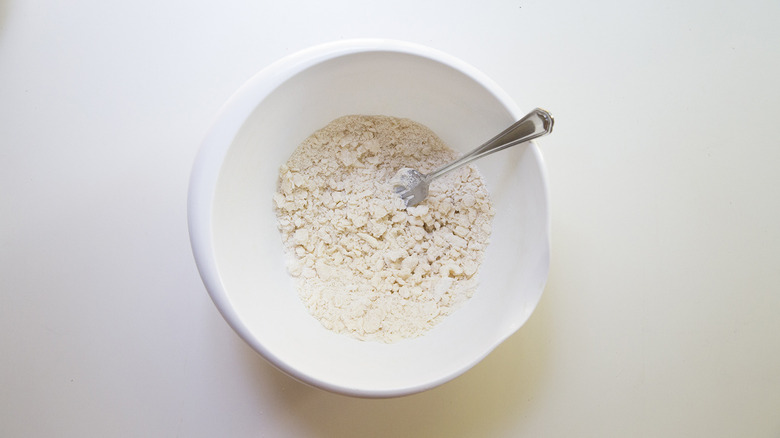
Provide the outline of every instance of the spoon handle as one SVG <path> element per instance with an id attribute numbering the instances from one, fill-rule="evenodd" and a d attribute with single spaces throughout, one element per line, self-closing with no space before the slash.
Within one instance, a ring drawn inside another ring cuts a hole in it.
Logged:
<path id="1" fill-rule="evenodd" d="M 462 157 L 428 174 L 426 179 L 431 180 L 480 158 L 518 144 L 532 140 L 552 132 L 554 121 L 553 117 L 548 111 L 537 108 L 488 141 Z"/>

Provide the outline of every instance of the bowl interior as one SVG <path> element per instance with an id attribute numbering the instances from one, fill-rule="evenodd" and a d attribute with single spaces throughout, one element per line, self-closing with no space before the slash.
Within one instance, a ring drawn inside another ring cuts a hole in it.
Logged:
<path id="1" fill-rule="evenodd" d="M 424 336 L 391 344 L 363 342 L 325 330 L 308 312 L 297 296 L 292 278 L 286 272 L 281 241 L 271 198 L 276 186 L 279 167 L 307 136 L 337 117 L 350 114 L 378 114 L 410 118 L 431 128 L 451 147 L 465 153 L 517 120 L 511 106 L 469 75 L 447 63 L 417 54 L 382 50 L 367 50 L 314 60 L 289 77 L 278 76 L 279 85 L 255 107 L 230 144 L 221 165 L 212 203 L 211 229 L 218 284 L 209 291 L 222 305 L 223 313 L 253 347 L 281 369 L 309 383 L 335 391 L 364 396 L 390 396 L 424 390 L 448 380 L 468 369 L 524 323 L 538 302 L 548 272 L 548 214 L 544 173 L 536 145 L 515 147 L 476 162 L 488 185 L 497 211 L 491 239 L 480 273 L 480 286 L 471 300 Z"/>

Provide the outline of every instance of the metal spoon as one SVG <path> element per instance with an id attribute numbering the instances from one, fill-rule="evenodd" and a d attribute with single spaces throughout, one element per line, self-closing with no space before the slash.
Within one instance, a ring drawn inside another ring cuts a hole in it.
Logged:
<path id="1" fill-rule="evenodd" d="M 399 194 L 405 202 L 407 207 L 415 206 L 426 198 L 432 180 L 482 157 L 518 144 L 532 140 L 552 132 L 554 120 L 550 112 L 537 108 L 528 114 L 505 130 L 461 158 L 441 167 L 426 175 L 414 169 L 408 168 L 403 168 L 398 171 L 391 181 L 394 187 L 394 191 Z"/>

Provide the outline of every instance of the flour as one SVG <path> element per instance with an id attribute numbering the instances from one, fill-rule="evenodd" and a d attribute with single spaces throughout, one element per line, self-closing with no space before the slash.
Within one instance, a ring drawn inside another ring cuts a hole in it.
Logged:
<path id="1" fill-rule="evenodd" d="M 476 286 L 477 272 L 487 245 L 494 213 L 484 182 L 474 167 L 467 166 L 440 177 L 431 184 L 428 197 L 416 207 L 406 208 L 389 181 L 401 167 L 410 167 L 426 173 L 456 158 L 457 154 L 449 148 L 429 129 L 410 120 L 381 116 L 347 116 L 335 120 L 306 139 L 280 169 L 279 188 L 273 197 L 280 231 L 288 254 L 288 270 L 296 279 L 299 296 L 311 314 L 328 329 L 364 340 L 391 342 L 423 334 L 472 296 Z"/>

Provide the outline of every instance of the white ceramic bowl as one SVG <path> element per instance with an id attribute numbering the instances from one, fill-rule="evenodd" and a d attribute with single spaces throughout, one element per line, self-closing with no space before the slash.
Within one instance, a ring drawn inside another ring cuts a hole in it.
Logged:
<path id="1" fill-rule="evenodd" d="M 472 367 L 525 323 L 538 302 L 547 277 L 549 261 L 549 217 L 546 178 L 541 155 L 535 145 L 515 147 L 476 162 L 489 187 L 496 210 L 491 241 L 479 274 L 480 284 L 472 299 L 424 336 L 391 344 L 360 341 L 328 331 L 305 309 L 285 268 L 282 244 L 271 199 L 276 187 L 279 167 L 306 137 L 339 116 L 351 114 L 378 114 L 409 118 L 428 126 L 453 148 L 464 153 L 499 132 L 524 114 L 488 77 L 449 55 L 413 44 L 384 40 L 351 40 L 322 45 L 294 54 L 261 71 L 236 92 L 221 110 L 202 145 L 191 176 L 188 210 L 191 241 L 196 262 L 207 290 L 227 322 L 253 348 L 279 369 L 306 383 L 335 392 L 364 397 L 392 397 L 419 392 L 447 382 Z M 524 102 L 524 109 L 533 110 L 537 102 Z"/>

